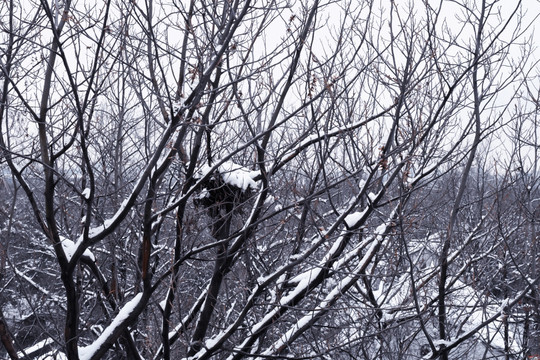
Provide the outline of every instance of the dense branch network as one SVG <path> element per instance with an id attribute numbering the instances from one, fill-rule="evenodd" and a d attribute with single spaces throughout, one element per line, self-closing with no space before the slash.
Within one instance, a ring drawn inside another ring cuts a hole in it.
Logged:
<path id="1" fill-rule="evenodd" d="M 54 356 L 64 359 L 222 359 L 261 358 L 379 359 L 520 358 L 540 354 L 540 305 L 537 236 L 539 209 L 538 73 L 534 73 L 534 42 L 528 37 L 536 19 L 526 12 L 525 4 L 483 0 L 473 4 L 366 1 L 284 1 L 280 0 L 101 2 L 28 0 L 25 5 L 9 0 L 0 10 L 0 239 L 0 333 L 4 354 L 12 359 Z"/>

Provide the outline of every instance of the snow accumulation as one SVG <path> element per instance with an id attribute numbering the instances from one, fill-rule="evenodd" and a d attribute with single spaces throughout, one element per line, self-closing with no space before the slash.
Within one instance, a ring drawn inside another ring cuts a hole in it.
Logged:
<path id="1" fill-rule="evenodd" d="M 70 261 L 73 255 L 77 249 L 78 248 L 78 244 L 76 244 L 72 241 L 66 238 L 61 236 L 60 238 L 64 252 L 68 261 Z M 96 261 L 94 254 L 88 249 L 86 249 L 83 254 L 83 256 L 85 256 L 89 258 L 92 262 Z"/>
<path id="2" fill-rule="evenodd" d="M 163 311 L 164 311 L 167 303 L 167 299 L 163 299 L 159 304 L 160 309 Z"/>
<path id="3" fill-rule="evenodd" d="M 56 349 L 53 349 L 55 342 L 52 338 L 47 338 L 39 342 L 32 346 L 26 348 L 22 351 L 17 352 L 17 356 L 20 358 L 30 358 L 34 360 L 67 360 L 67 356 L 62 352 Z"/>
<path id="4" fill-rule="evenodd" d="M 201 200 L 202 199 L 210 197 L 210 193 L 209 192 L 205 187 L 200 193 L 195 196 L 195 199 Z"/>
<path id="5" fill-rule="evenodd" d="M 361 212 L 358 212 L 352 213 L 346 216 L 344 220 L 346 225 L 350 228 L 354 226 L 364 215 L 366 213 L 367 209 L 366 209 Z"/>
<path id="6" fill-rule="evenodd" d="M 47 338 L 47 339 L 41 341 L 30 347 L 24 349 L 24 353 L 23 352 L 19 352 L 18 351 L 17 356 L 22 358 L 25 354 L 30 355 L 31 355 L 35 352 L 42 349 L 47 346 L 51 345 L 55 341 L 51 338 Z"/>
<path id="7" fill-rule="evenodd" d="M 504 321 L 504 312 L 510 301 L 509 299 L 500 300 L 479 295 L 471 286 L 458 280 L 452 287 L 447 300 L 449 324 L 460 324 L 460 333 L 448 340 L 438 339 L 433 341 L 436 346 L 442 345 L 450 346 L 469 334 L 473 333 L 473 341 L 477 341 L 481 344 L 486 344 L 492 350 L 505 348 Z M 393 281 L 387 283 L 383 281 L 373 291 L 383 315 L 381 321 L 389 323 L 415 315 L 410 279 L 406 273 Z M 522 337 L 518 324 L 508 322 L 509 332 L 509 346 L 512 352 L 518 353 L 520 349 L 518 338 Z M 430 283 L 418 295 L 420 304 L 428 303 L 438 294 L 434 283 Z M 493 317 L 497 317 L 494 321 L 480 328 L 484 321 Z M 469 309 L 467 312 L 462 309 Z"/>
<path id="8" fill-rule="evenodd" d="M 247 190 L 250 187 L 256 189 L 258 184 L 253 180 L 251 171 L 239 165 L 235 164 L 231 162 L 226 162 L 219 167 L 219 171 L 221 175 L 224 182 L 228 184 L 239 188 L 243 191 Z"/>
<path id="9" fill-rule="evenodd" d="M 264 203 L 264 205 L 271 205 L 275 203 L 276 202 L 276 198 L 272 195 L 268 195 L 265 200 Z"/>
<path id="10" fill-rule="evenodd" d="M 280 339 L 266 350 L 263 354 L 266 355 L 270 355 L 274 353 L 275 349 L 279 349 L 286 345 L 289 341 L 291 339 L 312 321 L 322 314 L 324 314 L 333 303 L 342 296 L 344 292 L 343 290 L 357 280 L 357 275 L 364 269 L 376 250 L 376 245 L 377 241 L 372 241 L 372 244 L 370 248 L 359 263 L 355 267 L 353 271 L 347 276 L 338 282 L 335 282 L 335 286 L 319 304 L 310 312 L 296 322 Z M 311 281 L 311 276 L 307 276 L 306 272 L 295 291 L 302 287 L 307 288 L 307 284 Z"/>
<path id="11" fill-rule="evenodd" d="M 142 298 L 143 293 L 138 293 L 135 297 L 125 304 L 118 314 L 111 323 L 93 343 L 85 347 L 79 348 L 79 356 L 80 360 L 87 360 L 92 358 L 92 357 L 109 337 L 110 337 L 114 330 L 122 324 L 129 316 L 133 312 L 134 308 L 138 305 Z"/>
<path id="12" fill-rule="evenodd" d="M 82 193 L 82 195 L 85 199 L 89 199 L 90 197 L 90 188 L 85 188 Z"/>
<path id="13" fill-rule="evenodd" d="M 231 161 L 226 161 L 218 167 L 217 171 L 220 174 L 223 181 L 228 184 L 239 188 L 244 191 L 251 187 L 253 189 L 257 189 L 257 183 L 255 182 L 254 178 L 259 175 L 259 172 L 250 170 Z M 199 177 L 201 178 L 206 175 L 211 171 L 212 167 L 207 165 L 205 165 L 199 172 Z M 218 159 L 217 162 L 221 162 Z"/>
<path id="14" fill-rule="evenodd" d="M 362 179 L 360 179 L 358 183 L 358 185 L 359 189 L 363 189 L 364 188 L 366 184 L 366 180 Z"/>
<path id="15" fill-rule="evenodd" d="M 104 227 L 106 228 L 110 227 L 114 220 L 114 218 L 110 218 L 112 219 L 108 219 L 104 221 Z"/>
<path id="16" fill-rule="evenodd" d="M 91 237 L 95 236 L 105 230 L 105 226 L 103 225 L 99 225 L 99 226 L 91 228 L 89 230 L 88 236 Z"/>
<path id="17" fill-rule="evenodd" d="M 453 345 L 453 341 L 450 341 L 442 339 L 438 339 L 433 341 L 434 346 L 436 346 L 437 347 L 442 345 L 446 347 Z"/>
<path id="18" fill-rule="evenodd" d="M 104 231 L 104 230 L 112 225 L 124 211 L 129 201 L 130 196 L 123 200 L 123 201 L 118 209 L 115 213 L 111 218 L 105 220 L 103 224 L 95 227 L 90 228 L 89 231 L 88 235 L 89 237 L 93 237 Z M 81 235 L 77 242 L 77 246 L 82 240 L 82 235 Z"/>

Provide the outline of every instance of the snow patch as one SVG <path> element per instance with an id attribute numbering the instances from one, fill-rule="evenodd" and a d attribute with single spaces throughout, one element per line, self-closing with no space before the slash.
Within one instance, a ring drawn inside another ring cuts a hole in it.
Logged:
<path id="1" fill-rule="evenodd" d="M 362 179 L 360 179 L 358 183 L 358 185 L 359 189 L 363 189 L 364 188 L 366 184 L 366 180 Z"/>
<path id="2" fill-rule="evenodd" d="M 64 252 L 65 255 L 68 261 L 71 261 L 71 259 L 73 255 L 76 251 L 78 247 L 78 244 L 76 244 L 72 241 L 66 238 L 61 236 L 60 239 Z M 96 260 L 94 254 L 88 249 L 87 249 L 83 252 L 83 256 L 84 256 L 88 258 L 93 262 L 97 261 Z"/>
<path id="3" fill-rule="evenodd" d="M 217 171 L 221 176 L 222 180 L 227 184 L 238 188 L 245 192 L 250 187 L 253 189 L 257 189 L 257 183 L 253 180 L 259 175 L 259 171 L 252 171 L 242 166 L 231 161 L 226 161 L 218 167 Z M 207 175 L 212 169 L 212 166 L 204 165 L 195 178 L 201 178 Z M 219 160 L 216 162 L 220 162 Z"/>
<path id="4" fill-rule="evenodd" d="M 376 228 L 375 233 L 377 235 L 383 235 L 385 232 L 387 228 L 387 224 L 383 223 Z"/>
<path id="5" fill-rule="evenodd" d="M 209 189 L 203 188 L 200 193 L 195 196 L 194 198 L 198 200 L 202 200 L 202 199 L 210 197 L 210 194 L 208 190 Z"/>
<path id="6" fill-rule="evenodd" d="M 276 201 L 274 196 L 272 195 L 268 195 L 264 202 L 264 205 L 270 205 Z"/>
<path id="7" fill-rule="evenodd" d="M 55 341 L 51 338 L 47 338 L 47 339 L 41 341 L 30 347 L 24 349 L 24 354 L 23 352 L 19 352 L 18 351 L 17 356 L 21 358 L 26 354 L 30 356 L 37 351 L 42 349 L 47 346 L 51 345 Z"/>
<path id="8" fill-rule="evenodd" d="M 143 293 L 138 293 L 135 297 L 125 304 L 118 314 L 111 323 L 102 333 L 92 344 L 85 347 L 79 348 L 79 356 L 80 360 L 89 360 L 98 350 L 103 344 L 111 335 L 115 329 L 121 325 L 129 316 L 133 312 L 134 308 L 138 305 L 142 298 Z"/>
<path id="9" fill-rule="evenodd" d="M 90 194 L 91 192 L 90 188 L 85 188 L 82 193 L 82 196 L 86 199 L 88 200 L 90 198 Z"/>
<path id="10" fill-rule="evenodd" d="M 114 220 L 113 218 L 109 219 L 108 219 L 104 221 L 104 227 L 106 228 L 110 227 Z"/>
<path id="11" fill-rule="evenodd" d="M 344 220 L 348 228 L 350 228 L 356 225 L 365 214 L 367 210 L 367 208 L 365 211 L 352 213 L 346 216 Z"/>
<path id="12" fill-rule="evenodd" d="M 440 345 L 447 347 L 452 345 L 453 343 L 454 342 L 442 339 L 438 339 L 433 341 L 434 346 L 442 346 Z"/>
<path id="13" fill-rule="evenodd" d="M 89 229 L 88 237 L 93 237 L 102 232 L 106 228 L 102 225 L 95 227 Z"/>
<path id="14" fill-rule="evenodd" d="M 229 161 L 228 161 L 219 166 L 219 171 L 224 182 L 228 184 L 239 188 L 243 191 L 247 190 L 250 187 L 256 189 L 258 184 L 253 180 L 251 171 L 239 165 Z"/>

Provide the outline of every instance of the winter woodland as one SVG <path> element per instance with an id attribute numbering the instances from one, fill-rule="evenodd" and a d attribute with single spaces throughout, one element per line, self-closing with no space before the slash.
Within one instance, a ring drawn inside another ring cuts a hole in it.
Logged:
<path id="1" fill-rule="evenodd" d="M 192 359 L 532 359 L 540 355 L 540 72 L 538 48 L 540 3 L 535 0 L 422 1 L 418 0 L 99 0 L 3 0 L 0 7 L 0 357 L 8 359 Z"/>

